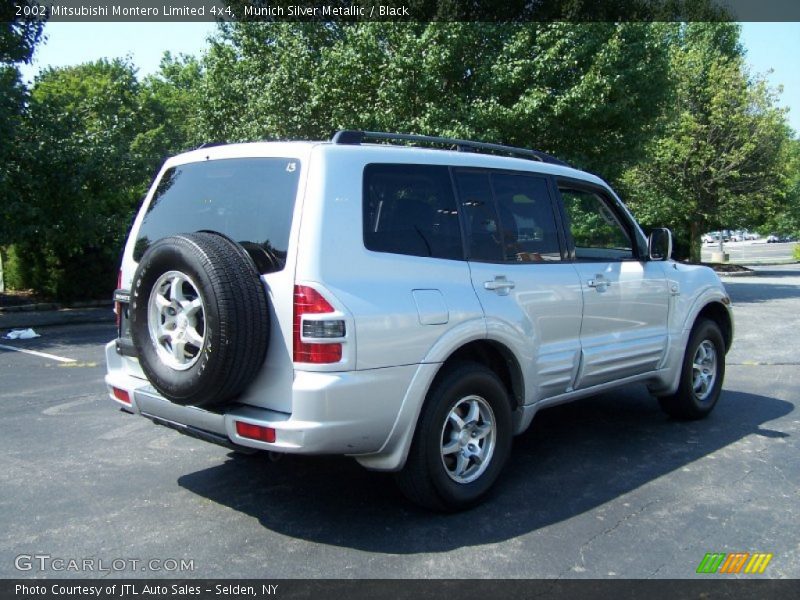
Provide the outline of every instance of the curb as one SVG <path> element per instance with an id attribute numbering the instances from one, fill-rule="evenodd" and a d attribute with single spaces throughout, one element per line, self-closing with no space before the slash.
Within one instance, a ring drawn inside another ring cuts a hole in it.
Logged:
<path id="1" fill-rule="evenodd" d="M 747 262 L 738 263 L 730 263 L 733 264 L 740 264 L 743 266 L 783 266 L 795 264 L 798 264 L 799 260 L 792 258 L 788 259 L 773 259 L 761 261 L 757 260 L 751 260 Z"/>
<path id="2" fill-rule="evenodd" d="M 756 277 L 760 276 L 760 273 L 756 271 L 749 271 L 727 272 L 721 272 L 715 271 L 717 275 L 721 278 L 751 277 Z"/>
<path id="3" fill-rule="evenodd" d="M 7 313 L 28 312 L 51 311 L 67 309 L 80 309 L 89 308 L 110 307 L 114 304 L 108 300 L 97 300 L 93 301 L 83 301 L 66 304 L 52 303 L 40 303 L 21 305 L 16 305 L 0 307 L 0 316 Z"/>
<path id="4" fill-rule="evenodd" d="M 0 332 L 7 330 L 66 325 L 105 323 L 114 323 L 115 316 L 109 303 L 105 302 L 103 307 L 74 308 L 42 310 L 38 311 L 31 309 L 20 311 L 0 312 Z"/>

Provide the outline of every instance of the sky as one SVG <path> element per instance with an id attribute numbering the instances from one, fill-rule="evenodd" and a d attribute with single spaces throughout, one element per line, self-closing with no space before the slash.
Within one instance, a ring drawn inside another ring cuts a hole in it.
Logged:
<path id="1" fill-rule="evenodd" d="M 33 65 L 24 65 L 23 76 L 28 82 L 42 69 L 48 66 L 65 66 L 74 65 L 104 57 L 111 58 L 129 56 L 138 68 L 140 77 L 156 72 L 163 53 L 168 50 L 174 55 L 181 53 L 199 55 L 205 47 L 207 37 L 215 31 L 215 24 L 209 22 L 193 23 L 103 23 L 55 22 L 45 25 L 46 42 L 37 48 Z M 800 135 L 800 70 L 797 66 L 800 55 L 800 22 L 786 23 L 742 23 L 741 41 L 747 50 L 747 58 L 753 73 L 764 74 L 772 87 L 783 86 L 779 104 L 790 109 L 788 120 L 796 135 Z"/>
<path id="2" fill-rule="evenodd" d="M 800 22 L 783 23 L 742 23 L 741 43 L 747 50 L 747 59 L 754 73 L 764 74 L 772 87 L 783 86 L 779 104 L 789 108 L 788 120 L 795 133 L 795 137 L 800 136 L 800 69 L 798 69 L 798 57 L 800 57 Z"/>
<path id="3" fill-rule="evenodd" d="M 206 38 L 215 31 L 216 24 L 209 22 L 148 23 L 140 22 L 50 22 L 44 28 L 45 42 L 36 48 L 32 65 L 25 65 L 22 70 L 24 79 L 29 82 L 41 70 L 49 66 L 69 66 L 104 58 L 115 58 L 130 55 L 133 63 L 139 70 L 140 77 L 157 72 L 163 52 L 170 51 L 174 56 L 180 53 L 199 55 L 206 46 Z"/>

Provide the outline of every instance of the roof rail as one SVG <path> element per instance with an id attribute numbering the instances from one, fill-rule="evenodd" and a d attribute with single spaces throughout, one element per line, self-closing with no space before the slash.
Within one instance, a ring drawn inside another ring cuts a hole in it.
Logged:
<path id="1" fill-rule="evenodd" d="M 192 149 L 195 150 L 219 146 L 224 145 L 227 143 L 225 142 L 212 141 L 210 142 L 205 142 L 199 145 Z"/>
<path id="2" fill-rule="evenodd" d="M 399 141 L 420 142 L 430 144 L 436 144 L 455 147 L 458 152 L 470 152 L 480 150 L 507 154 L 513 156 L 528 158 L 539 161 L 564 166 L 570 166 L 569 164 L 547 153 L 535 150 L 515 147 L 499 144 L 480 142 L 459 139 L 422 135 L 354 130 L 338 130 L 331 139 L 333 144 L 348 145 L 358 145 L 366 140 L 389 141 L 395 140 Z"/>

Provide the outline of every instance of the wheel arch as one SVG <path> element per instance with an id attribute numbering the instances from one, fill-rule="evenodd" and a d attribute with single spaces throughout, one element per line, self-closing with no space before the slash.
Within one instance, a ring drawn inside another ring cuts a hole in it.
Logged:
<path id="1" fill-rule="evenodd" d="M 728 297 L 720 294 L 706 299 L 705 303 L 698 309 L 702 302 L 697 302 L 694 308 L 687 316 L 679 336 L 677 334 L 669 350 L 670 354 L 665 360 L 667 365 L 672 365 L 669 376 L 665 376 L 663 383 L 655 383 L 649 386 L 650 392 L 659 397 L 674 394 L 679 385 L 683 362 L 691 333 L 700 321 L 706 319 L 710 320 L 718 326 L 722 335 L 726 354 L 733 344 L 734 324 L 730 309 L 730 302 Z"/>
<path id="2" fill-rule="evenodd" d="M 720 329 L 725 345 L 726 352 L 730 350 L 733 340 L 733 321 L 731 317 L 729 309 L 722 302 L 714 301 L 705 305 L 699 312 L 695 318 L 692 327 L 693 327 L 702 319 L 707 319 L 716 323 Z"/>
<path id="3" fill-rule="evenodd" d="M 521 431 L 517 421 L 523 421 L 520 409 L 524 403 L 525 393 L 524 375 L 518 359 L 507 345 L 483 337 L 470 339 L 465 336 L 460 344 L 441 360 L 434 363 L 427 362 L 420 364 L 418 373 L 411 385 L 405 401 L 394 427 L 382 449 L 375 454 L 355 456 L 356 460 L 363 466 L 371 470 L 396 471 L 404 466 L 414 433 L 419 423 L 419 418 L 430 391 L 449 371 L 455 365 L 465 362 L 475 362 L 485 365 L 497 375 L 506 389 L 510 400 L 515 433 Z"/>
<path id="4" fill-rule="evenodd" d="M 439 379 L 444 376 L 453 365 L 463 362 L 473 362 L 484 365 L 496 374 L 503 384 L 509 395 L 512 411 L 522 406 L 525 398 L 525 384 L 523 374 L 519 362 L 511 350 L 503 344 L 492 340 L 484 339 L 469 342 L 454 350 L 441 366 L 429 389 L 436 385 Z"/>
<path id="5" fill-rule="evenodd" d="M 405 496 L 421 506 L 441 511 L 459 510 L 473 506 L 487 494 L 500 473 L 511 451 L 513 433 L 513 403 L 501 376 L 503 369 L 502 355 L 491 346 L 479 343 L 462 347 L 440 366 L 422 403 L 420 413 L 413 425 L 414 430 L 403 468 L 397 472 L 395 479 Z"/>

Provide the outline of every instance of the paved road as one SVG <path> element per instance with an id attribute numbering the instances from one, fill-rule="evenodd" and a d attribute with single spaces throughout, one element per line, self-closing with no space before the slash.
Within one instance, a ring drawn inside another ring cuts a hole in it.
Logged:
<path id="1" fill-rule="evenodd" d="M 724 251 L 729 254 L 730 262 L 737 264 L 760 264 L 778 262 L 788 262 L 794 260 L 792 252 L 796 243 L 774 243 L 768 244 L 764 240 L 724 243 Z M 718 244 L 704 245 L 701 250 L 701 260 L 710 263 L 712 252 L 718 252 Z"/>
<path id="2" fill-rule="evenodd" d="M 542 412 L 529 432 L 516 439 L 512 460 L 495 496 L 482 507 L 457 515 L 433 515 L 412 507 L 395 491 L 390 475 L 369 473 L 346 458 L 293 458 L 274 463 L 263 457 L 241 457 L 120 412 L 104 397 L 101 343 L 113 337 L 113 325 L 103 324 L 41 328 L 42 338 L 12 344 L 76 360 L 71 364 L 0 349 L 0 531 L 0 577 L 20 576 L 13 563 L 20 554 L 46 553 L 56 558 L 135 559 L 193 559 L 194 571 L 181 573 L 125 568 L 119 575 L 234 577 L 479 577 L 612 578 L 691 577 L 706 552 L 774 552 L 766 576 L 800 578 L 800 516 L 800 420 L 797 409 L 800 389 L 797 349 L 800 267 L 772 268 L 768 276 L 731 279 L 727 286 L 736 303 L 737 338 L 731 353 L 723 400 L 708 420 L 688 424 L 669 421 L 640 386 Z M 32 570 L 27 576 L 87 576 L 92 574 Z"/>

